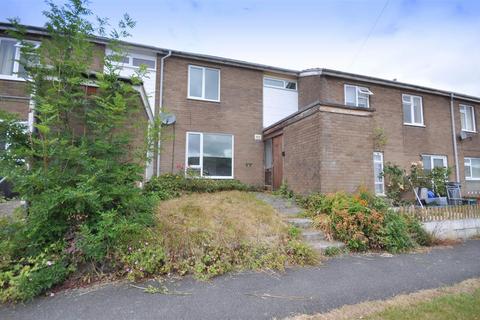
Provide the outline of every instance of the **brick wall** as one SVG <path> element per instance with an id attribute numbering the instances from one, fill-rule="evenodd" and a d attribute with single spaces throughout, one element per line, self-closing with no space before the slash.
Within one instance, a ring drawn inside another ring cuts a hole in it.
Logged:
<path id="1" fill-rule="evenodd" d="M 320 191 L 322 178 L 320 170 L 321 132 L 320 118 L 319 113 L 315 113 L 288 126 L 283 129 L 283 139 L 285 155 L 284 160 L 284 178 L 291 189 L 298 193 L 308 193 L 312 191 Z"/>
<path id="2" fill-rule="evenodd" d="M 371 114 L 367 115 L 360 115 L 353 113 L 325 112 L 319 111 L 320 125 L 320 141 L 317 147 L 320 149 L 321 169 L 320 173 L 321 177 L 321 192 L 329 192 L 342 191 L 353 192 L 357 190 L 359 186 L 364 186 L 373 191 L 373 131 L 372 127 L 373 119 Z"/>
<path id="3" fill-rule="evenodd" d="M 175 57 L 171 57 L 165 60 L 163 106 L 166 111 L 174 113 L 177 117 L 175 128 L 170 127 L 163 133 L 167 140 L 162 142 L 161 155 L 161 173 L 181 171 L 185 163 L 185 147 L 187 131 L 234 134 L 234 177 L 246 183 L 257 185 L 263 185 L 263 143 L 254 140 L 254 134 L 262 134 L 262 103 L 263 73 L 259 71 L 209 63 Z M 189 64 L 220 69 L 221 88 L 220 93 L 220 102 L 210 102 L 187 99 L 188 69 Z M 160 73 L 158 73 L 157 81 L 159 81 Z"/>
<path id="4" fill-rule="evenodd" d="M 28 119 L 29 105 L 29 98 L 27 94 L 25 86 L 25 82 L 19 81 L 4 80 L 0 80 L 0 109 L 17 114 L 20 119 L 25 121 Z"/>
<path id="5" fill-rule="evenodd" d="M 372 114 L 371 125 L 363 126 L 361 131 L 356 130 L 360 124 L 352 126 L 351 119 L 346 118 L 339 122 L 332 119 L 321 123 L 322 131 L 322 137 L 328 140 L 333 136 L 338 135 L 345 138 L 337 141 L 338 147 L 346 149 L 350 153 L 360 141 L 357 137 L 362 136 L 364 140 L 376 127 L 383 128 L 387 137 L 387 142 L 383 150 L 385 163 L 390 162 L 398 164 L 405 168 L 409 168 L 411 162 L 420 160 L 420 154 L 431 154 L 447 156 L 448 165 L 454 168 L 450 180 L 455 179 L 455 163 L 452 136 L 450 109 L 450 98 L 443 96 L 409 90 L 399 89 L 387 86 L 367 83 L 359 81 L 349 81 L 329 76 L 312 76 L 301 78 L 299 87 L 303 90 L 313 90 L 315 94 L 300 92 L 300 107 L 304 106 L 314 101 L 319 100 L 327 103 L 344 104 L 344 84 L 361 85 L 369 88 L 374 94 L 370 99 L 370 107 L 376 110 Z M 480 191 L 480 182 L 465 181 L 463 160 L 465 156 L 474 157 L 480 157 L 480 139 L 479 134 L 473 134 L 472 138 L 462 141 L 457 140 L 459 161 L 460 177 L 465 191 Z M 425 128 L 403 125 L 402 94 L 410 94 L 422 97 Z M 480 106 L 471 102 L 454 100 L 454 107 L 457 136 L 461 133 L 459 104 L 462 103 L 474 106 L 477 126 L 479 122 Z M 322 189 L 332 189 L 342 185 L 351 190 L 352 186 L 337 181 L 331 182 L 322 173 Z M 326 159 L 336 160 L 332 157 L 321 157 L 329 165 L 334 165 Z M 360 164 L 352 160 L 349 166 L 353 168 Z M 353 131 L 350 136 L 343 132 L 346 128 Z M 365 177 L 369 179 L 374 175 L 365 172 Z M 369 184 L 373 185 L 373 180 L 364 180 Z M 351 146 L 352 139 L 358 141 Z M 373 167 L 371 160 L 366 163 Z M 371 157 L 371 149 L 368 154 L 369 160 Z M 325 183 L 329 187 L 324 187 Z"/>

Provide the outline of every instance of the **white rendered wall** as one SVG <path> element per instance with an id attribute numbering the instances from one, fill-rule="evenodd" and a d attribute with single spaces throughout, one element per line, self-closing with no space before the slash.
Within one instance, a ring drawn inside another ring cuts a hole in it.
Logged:
<path id="1" fill-rule="evenodd" d="M 298 92 L 284 89 L 263 86 L 263 127 L 266 127 L 276 122 L 297 111 L 298 111 Z"/>

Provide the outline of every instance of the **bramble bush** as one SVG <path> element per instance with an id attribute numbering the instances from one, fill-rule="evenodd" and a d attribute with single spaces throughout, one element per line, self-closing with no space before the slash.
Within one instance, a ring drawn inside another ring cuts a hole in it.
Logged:
<path id="1" fill-rule="evenodd" d="M 430 237 L 415 218 L 401 214 L 392 211 L 384 200 L 361 188 L 356 194 L 349 194 L 341 192 L 329 194 L 313 194 L 302 199 L 300 203 L 314 219 L 318 226 L 327 232 L 329 236 L 344 242 L 351 251 L 365 251 L 370 249 L 385 250 L 395 253 L 410 249 L 417 245 L 429 245 Z"/>

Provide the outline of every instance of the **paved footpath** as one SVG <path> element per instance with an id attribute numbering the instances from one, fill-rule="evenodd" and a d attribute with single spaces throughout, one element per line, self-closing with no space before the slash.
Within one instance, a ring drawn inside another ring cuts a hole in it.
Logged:
<path id="1" fill-rule="evenodd" d="M 376 255 L 349 255 L 331 259 L 316 267 L 290 269 L 286 272 L 278 274 L 264 273 L 248 273 L 232 274 L 216 278 L 208 282 L 199 282 L 192 279 L 188 279 L 166 284 L 171 292 L 190 293 L 190 295 L 149 294 L 127 284 L 111 284 L 91 290 L 86 289 L 65 291 L 52 297 L 42 297 L 23 305 L 0 307 L 0 319 L 50 319 L 89 319 L 176 319 L 265 319 L 280 318 L 299 313 L 311 314 L 326 311 L 347 304 L 353 304 L 368 300 L 388 298 L 398 294 L 453 284 L 472 277 L 480 277 L 480 240 L 472 240 L 451 248 L 438 248 L 426 253 L 396 255 L 392 257 Z M 142 287 L 148 284 L 137 284 Z"/>

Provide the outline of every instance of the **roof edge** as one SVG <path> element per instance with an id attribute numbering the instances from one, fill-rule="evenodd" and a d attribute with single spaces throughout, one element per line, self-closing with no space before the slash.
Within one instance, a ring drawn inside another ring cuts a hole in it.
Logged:
<path id="1" fill-rule="evenodd" d="M 323 68 L 316 68 L 314 69 L 307 69 L 299 72 L 299 77 L 318 76 L 331 76 L 346 79 L 365 82 L 375 84 L 385 85 L 387 86 L 413 90 L 421 92 L 429 93 L 448 97 L 452 96 L 459 99 L 472 102 L 480 103 L 480 97 L 463 94 L 451 91 L 443 90 L 412 84 L 379 78 L 375 77 L 356 74 L 336 70 Z"/>

